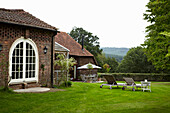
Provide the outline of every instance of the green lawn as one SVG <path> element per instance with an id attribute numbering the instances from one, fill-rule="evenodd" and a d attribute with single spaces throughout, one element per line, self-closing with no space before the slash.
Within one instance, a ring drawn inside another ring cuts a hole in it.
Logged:
<path id="1" fill-rule="evenodd" d="M 120 88 L 113 87 L 111 91 L 108 86 L 103 86 L 103 88 L 99 88 L 102 83 L 82 83 L 74 82 L 71 88 L 64 89 L 67 91 L 50 92 L 42 93 L 11 93 L 0 91 L 0 113 L 17 113 L 15 112 L 30 113 L 170 113 L 170 82 L 152 82 L 152 92 L 132 91 L 129 89 L 125 90 L 125 91 Z"/>

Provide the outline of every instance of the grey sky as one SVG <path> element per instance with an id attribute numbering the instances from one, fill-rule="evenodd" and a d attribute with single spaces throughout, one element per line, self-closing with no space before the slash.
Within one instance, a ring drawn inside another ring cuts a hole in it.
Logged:
<path id="1" fill-rule="evenodd" d="M 150 1 L 148 0 L 26 0 L 2 0 L 0 4 L 0 8 L 15 9 L 23 9 L 28 12 L 46 22 L 56 27 L 61 31 L 70 32 L 74 26 L 81 27 L 99 37 L 100 45 L 102 47 L 134 47 L 138 46 L 144 42 L 145 38 L 145 28 L 148 24 L 143 18 L 143 14 L 146 9 L 145 5 Z"/>

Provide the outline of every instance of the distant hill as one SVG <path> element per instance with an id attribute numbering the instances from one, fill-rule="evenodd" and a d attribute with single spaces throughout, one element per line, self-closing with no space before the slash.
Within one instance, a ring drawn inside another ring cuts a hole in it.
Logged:
<path id="1" fill-rule="evenodd" d="M 100 49 L 103 49 L 103 53 L 105 53 L 106 57 L 114 57 L 118 62 L 122 62 L 121 61 L 126 54 L 129 50 L 129 48 L 123 48 L 109 47 L 104 47 Z"/>
<path id="2" fill-rule="evenodd" d="M 125 56 L 126 54 L 129 50 L 129 48 L 123 48 L 109 47 L 104 47 L 100 49 L 103 49 L 103 52 L 106 54 L 116 55 L 121 56 Z"/>

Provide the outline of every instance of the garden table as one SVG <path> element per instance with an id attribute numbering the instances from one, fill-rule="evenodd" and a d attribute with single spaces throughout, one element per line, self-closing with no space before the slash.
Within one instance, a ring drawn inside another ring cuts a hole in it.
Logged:
<path id="1" fill-rule="evenodd" d="M 145 90 L 149 90 L 151 93 L 151 82 L 145 81 L 141 81 L 141 88 L 143 91 L 144 93 Z"/>
<path id="2" fill-rule="evenodd" d="M 86 75 L 85 77 L 86 81 L 93 81 L 93 79 L 97 76 L 93 75 Z"/>

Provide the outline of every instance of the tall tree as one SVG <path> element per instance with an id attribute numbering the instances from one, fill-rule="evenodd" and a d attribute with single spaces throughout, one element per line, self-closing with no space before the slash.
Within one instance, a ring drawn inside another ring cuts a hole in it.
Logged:
<path id="1" fill-rule="evenodd" d="M 148 33 L 147 38 L 144 43 L 143 45 L 145 48 L 148 59 L 150 61 L 154 64 L 157 69 L 161 69 L 164 72 L 169 72 L 170 70 L 170 57 L 168 52 L 170 48 L 170 36 L 167 35 L 168 32 L 170 32 L 170 1 L 168 0 L 150 0 L 148 4 L 146 5 L 148 9 L 144 15 L 144 19 L 151 23 L 152 24 L 146 27 L 146 32 Z"/>
<path id="2" fill-rule="evenodd" d="M 85 48 L 96 57 L 97 55 L 102 53 L 102 49 L 100 49 L 100 45 L 99 45 L 100 43 L 98 42 L 99 38 L 95 35 L 95 36 L 90 32 L 87 31 L 82 28 L 80 28 L 74 27 L 69 34 L 70 36 L 80 44 L 82 44 L 82 40 L 84 43 L 84 48 Z"/>
<path id="3" fill-rule="evenodd" d="M 104 53 L 100 54 L 96 57 L 96 61 L 97 60 L 100 67 L 102 67 L 106 64 L 108 64 L 111 69 L 108 71 L 112 73 L 116 71 L 118 64 L 118 63 L 115 59 L 114 57 L 106 57 Z M 107 71 L 103 68 L 100 70 L 98 71 L 102 72 L 106 72 Z"/>
<path id="4" fill-rule="evenodd" d="M 111 69 L 110 70 L 111 73 L 114 73 L 116 70 L 118 66 L 118 63 L 114 57 L 107 57 L 105 62 L 109 65 Z"/>
<path id="5" fill-rule="evenodd" d="M 124 58 L 120 64 L 119 64 L 117 72 L 130 73 L 146 73 L 155 72 L 154 65 L 153 67 L 152 63 L 147 61 L 147 58 L 144 51 L 142 47 L 135 47 L 137 48 L 132 48 L 128 51 L 126 56 L 124 56 Z"/>

